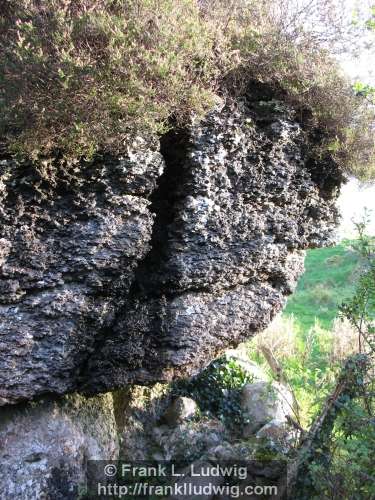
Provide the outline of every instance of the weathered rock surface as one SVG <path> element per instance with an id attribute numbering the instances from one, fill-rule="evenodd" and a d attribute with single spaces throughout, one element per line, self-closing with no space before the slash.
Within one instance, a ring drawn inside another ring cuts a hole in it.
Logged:
<path id="1" fill-rule="evenodd" d="M 166 161 L 166 169 L 152 200 L 157 215 L 153 236 L 151 252 L 138 269 L 135 286 L 124 310 L 120 312 L 112 331 L 88 362 L 84 389 L 90 392 L 134 382 L 142 383 L 192 374 L 204 366 L 222 350 L 263 329 L 282 306 L 286 296 L 292 291 L 303 268 L 303 249 L 329 242 L 337 217 L 334 201 L 341 178 L 334 165 L 327 162 L 321 165 L 322 171 L 320 177 L 305 153 L 306 143 L 301 129 L 288 113 L 281 113 L 272 109 L 258 120 L 251 108 L 227 109 L 213 113 L 202 123 L 194 127 L 188 137 L 174 133 L 164 138 L 161 150 Z"/>
<path id="2" fill-rule="evenodd" d="M 88 400 L 80 396 L 68 396 L 56 401 L 50 399 L 2 409 L 0 424 L 0 465 L 1 499 L 29 500 L 33 499 L 72 500 L 79 498 L 78 487 L 85 487 L 87 460 L 116 460 L 118 456 L 118 439 L 111 394 L 106 394 Z"/>
<path id="3" fill-rule="evenodd" d="M 270 445 L 273 449 L 277 449 L 281 453 L 285 454 L 289 452 L 293 445 L 298 442 L 299 435 L 297 431 L 291 428 L 285 420 L 281 420 L 273 419 L 262 427 L 256 434 L 256 438 L 264 441 Z"/>
<path id="4" fill-rule="evenodd" d="M 292 112 L 268 102 L 250 102 L 217 110 L 185 132 L 173 131 L 162 139 L 160 153 L 142 144 L 126 157 L 116 161 L 104 158 L 94 164 L 55 171 L 47 164 L 38 169 L 4 160 L 0 168 L 0 404 L 14 403 L 44 394 L 62 394 L 78 390 L 92 395 L 131 383 L 153 382 L 194 373 L 224 349 L 266 327 L 293 288 L 303 268 L 303 249 L 327 243 L 337 218 L 334 202 L 342 177 L 332 162 L 314 163 L 309 157 L 309 145 Z"/>
<path id="5" fill-rule="evenodd" d="M 244 486 L 243 480 L 254 484 L 261 484 L 263 480 L 278 482 L 285 474 L 285 469 L 281 454 L 289 451 L 294 436 L 284 421 L 272 420 L 261 428 L 256 435 L 242 439 L 241 435 L 244 424 L 240 410 L 236 405 L 232 406 L 228 404 L 232 399 L 228 392 L 222 391 L 222 407 L 232 408 L 226 419 L 218 418 L 216 405 L 212 405 L 212 411 L 201 408 L 192 419 L 173 421 L 173 425 L 166 425 L 163 416 L 171 407 L 170 400 L 177 387 L 173 385 L 158 385 L 152 388 L 134 386 L 126 391 L 118 391 L 119 397 L 122 393 L 122 405 L 118 406 L 115 414 L 123 416 L 123 424 L 119 426 L 121 437 L 121 457 L 126 463 L 130 460 L 150 462 L 151 461 L 171 461 L 176 467 L 176 472 L 188 475 L 177 484 L 182 484 L 186 481 L 199 487 L 201 478 L 191 476 L 191 469 L 199 470 L 199 464 L 203 464 L 207 470 L 214 466 L 233 463 L 242 464 L 246 461 L 246 475 L 232 477 L 234 484 Z M 261 404 L 265 405 L 264 412 L 268 412 L 269 399 L 257 401 L 258 412 Z M 220 476 L 213 474 L 212 485 Z M 193 388 L 190 394 L 193 399 L 196 394 Z M 274 457 L 274 461 L 270 463 L 270 457 Z M 189 403 L 194 401 L 189 397 Z"/>
<path id="6" fill-rule="evenodd" d="M 4 160 L 0 167 L 0 405 L 32 398 L 43 393 L 65 393 L 75 389 L 77 376 L 94 346 L 98 332 L 112 325 L 115 314 L 132 284 L 137 263 L 148 252 L 153 220 L 147 199 L 163 169 L 163 160 L 161 154 L 140 148 L 138 152 L 116 162 L 104 162 L 80 171 L 59 172 L 55 179 L 52 171 L 39 172 L 32 168 Z"/>

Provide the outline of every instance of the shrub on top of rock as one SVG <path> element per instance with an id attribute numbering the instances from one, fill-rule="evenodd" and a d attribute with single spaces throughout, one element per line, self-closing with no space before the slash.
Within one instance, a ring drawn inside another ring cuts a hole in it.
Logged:
<path id="1" fill-rule="evenodd" d="M 270 85 L 271 93 L 292 104 L 316 144 L 316 155 L 332 154 L 343 168 L 364 177 L 374 176 L 374 150 L 373 131 L 374 111 L 366 94 L 353 91 L 350 83 L 341 73 L 332 53 L 345 32 L 336 0 L 328 0 L 322 4 L 315 0 L 296 12 L 293 0 L 237 0 L 229 4 L 224 0 L 110 0 L 47 0 L 2 0 L 1 5 L 0 55 L 2 62 L 0 69 L 0 135 L 6 143 L 8 151 L 46 162 L 52 158 L 72 162 L 83 156 L 90 157 L 99 151 L 122 153 L 138 134 L 157 134 L 165 131 L 170 117 L 185 124 L 192 114 L 201 114 L 211 108 L 218 98 L 248 93 L 249 78 Z"/>

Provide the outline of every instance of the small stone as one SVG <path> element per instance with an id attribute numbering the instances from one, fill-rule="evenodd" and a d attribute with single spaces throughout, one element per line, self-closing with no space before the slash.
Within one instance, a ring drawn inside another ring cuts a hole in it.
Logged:
<path id="1" fill-rule="evenodd" d="M 191 418 L 196 414 L 198 407 L 196 403 L 193 399 L 185 397 L 177 397 L 171 404 L 167 409 L 162 418 L 170 427 L 174 427 Z"/>
<path id="2" fill-rule="evenodd" d="M 256 433 L 256 437 L 260 439 L 263 438 L 275 439 L 276 440 L 284 438 L 287 432 L 287 429 L 284 421 L 276 420 L 278 419 L 274 419 L 265 425 Z"/>
<path id="3" fill-rule="evenodd" d="M 267 440 L 273 447 L 278 449 L 280 452 L 285 454 L 289 452 L 296 440 L 298 436 L 297 431 L 293 430 L 285 421 L 280 421 L 276 419 L 273 419 L 259 430 L 256 435 L 257 439 Z"/>

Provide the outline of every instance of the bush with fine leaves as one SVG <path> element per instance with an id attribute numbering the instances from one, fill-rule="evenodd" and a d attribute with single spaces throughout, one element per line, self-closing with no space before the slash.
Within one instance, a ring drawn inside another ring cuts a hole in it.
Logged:
<path id="1" fill-rule="evenodd" d="M 353 91 L 351 84 L 342 74 L 334 58 L 338 46 L 346 40 L 347 30 L 341 14 L 341 3 L 337 0 L 313 0 L 300 9 L 296 0 L 209 0 L 0 0 L 0 85 L 0 138 L 9 152 L 34 159 L 76 161 L 82 156 L 91 157 L 100 150 L 116 154 L 126 149 L 137 135 L 159 134 L 166 130 L 171 119 L 183 125 L 195 114 L 202 115 L 220 99 L 246 94 L 249 79 L 270 84 L 283 99 L 294 107 L 300 120 L 316 144 L 316 156 L 331 154 L 344 170 L 366 178 L 375 176 L 373 125 L 375 108 L 368 102 L 373 98 Z"/>
<path id="2" fill-rule="evenodd" d="M 214 59 L 213 44 L 218 42 L 218 38 L 212 31 L 210 25 L 200 21 L 197 3 L 189 0 L 140 1 L 136 0 L 104 0 L 100 2 L 92 0 L 49 0 L 42 2 L 35 0 L 15 0 L 3 3 L 1 55 L 5 63 L 1 70 L 1 81 L 4 91 L 1 102 L 1 126 L 14 151 L 25 152 L 33 157 L 61 151 L 73 158 L 82 155 L 91 155 L 99 148 L 115 152 L 120 151 L 135 134 L 145 132 L 161 132 L 169 116 L 173 114 L 183 117 L 193 110 L 199 112 L 213 104 L 212 86 L 221 70 Z"/>

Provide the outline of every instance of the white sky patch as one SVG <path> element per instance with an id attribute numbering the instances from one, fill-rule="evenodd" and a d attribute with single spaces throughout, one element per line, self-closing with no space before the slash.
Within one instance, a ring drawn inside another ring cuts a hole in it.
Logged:
<path id="1" fill-rule="evenodd" d="M 366 209 L 370 210 L 371 222 L 368 230 L 370 234 L 375 235 L 375 185 L 363 185 L 355 179 L 351 179 L 347 184 L 342 187 L 341 193 L 338 204 L 342 217 L 342 222 L 339 231 L 340 238 L 348 238 L 356 236 L 353 220 L 357 221 L 361 220 Z M 367 37 L 365 34 L 362 42 L 362 49 L 355 55 L 344 57 L 341 61 L 342 68 L 350 77 L 354 81 L 359 81 L 375 87 L 375 54 L 374 33 L 368 32 Z M 346 6 L 349 6 L 352 11 L 359 5 L 374 5 L 375 1 L 361 0 L 347 0 Z"/>
<path id="2" fill-rule="evenodd" d="M 369 85 L 375 85 L 375 56 L 374 49 L 365 51 L 357 56 L 356 58 L 345 59 L 341 61 L 341 65 L 344 71 L 355 81 L 359 81 L 365 83 Z"/>
<path id="3" fill-rule="evenodd" d="M 342 218 L 342 222 L 340 226 L 339 233 L 340 238 L 351 238 L 356 235 L 353 221 L 358 222 L 362 219 L 366 209 L 371 211 L 371 222 L 368 231 L 370 235 L 375 235 L 375 186 L 366 186 L 362 185 L 355 179 L 351 179 L 347 184 L 342 187 L 341 193 L 338 204 Z"/>

